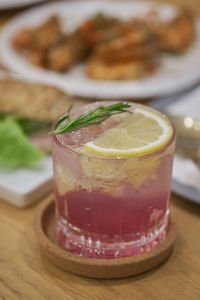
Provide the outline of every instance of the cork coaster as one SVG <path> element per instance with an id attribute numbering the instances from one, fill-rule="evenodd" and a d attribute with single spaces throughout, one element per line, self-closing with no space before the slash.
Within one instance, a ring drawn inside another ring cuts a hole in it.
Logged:
<path id="1" fill-rule="evenodd" d="M 52 195 L 42 202 L 37 209 L 35 217 L 35 228 L 36 234 L 42 253 L 52 262 L 61 268 L 76 274 L 88 277 L 109 279 L 114 278 L 121 278 L 139 274 L 152 269 L 168 258 L 171 253 L 176 238 L 177 230 L 176 225 L 171 217 L 170 221 L 168 233 L 165 241 L 145 254 L 140 254 L 132 257 L 113 259 L 97 259 L 82 257 L 68 251 L 61 247 L 58 242 L 56 236 L 56 226 L 54 208 L 55 210 L 54 201 L 54 196 Z"/>

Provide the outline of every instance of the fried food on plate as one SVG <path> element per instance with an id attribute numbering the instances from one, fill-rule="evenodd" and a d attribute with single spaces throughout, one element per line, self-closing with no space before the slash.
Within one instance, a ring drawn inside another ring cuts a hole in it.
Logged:
<path id="1" fill-rule="evenodd" d="M 22 30 L 14 36 L 12 41 L 14 46 L 18 51 L 22 50 L 28 60 L 33 64 L 40 67 L 52 70 L 58 72 L 62 72 L 68 69 L 71 65 L 76 63 L 82 60 L 88 53 L 88 48 L 87 44 L 85 44 L 80 35 L 76 32 L 69 36 L 63 33 L 61 29 L 61 25 L 60 21 L 58 17 L 53 16 L 48 19 L 45 23 L 36 27 L 24 29 Z"/>
<path id="2" fill-rule="evenodd" d="M 115 28 L 123 22 L 116 18 L 115 17 L 107 16 L 101 13 L 97 13 L 97 14 L 92 17 L 92 18 L 88 19 L 79 26 L 76 31 L 84 42 L 91 49 L 98 44 L 105 41 L 115 38 L 116 33 Z"/>
<path id="3" fill-rule="evenodd" d="M 44 63 L 46 58 L 46 51 L 40 49 L 36 49 L 34 50 L 29 51 L 31 52 L 26 53 L 26 57 L 29 62 L 34 65 L 42 68 L 44 67 Z"/>
<path id="4" fill-rule="evenodd" d="M 60 19 L 56 16 L 52 16 L 44 23 L 38 26 L 23 29 L 16 34 L 13 38 L 12 42 L 14 46 L 16 49 L 29 50 L 39 49 L 42 50 L 46 50 L 51 46 L 57 42 L 59 41 L 63 34 L 61 28 Z"/>
<path id="5" fill-rule="evenodd" d="M 154 66 L 151 60 L 138 59 L 134 59 L 125 61 L 120 61 L 113 63 L 107 63 L 104 61 L 95 57 L 93 57 L 93 58 L 89 60 L 86 66 L 86 72 L 89 77 L 100 80 L 126 80 L 137 79 L 145 77 L 149 72 L 153 70 Z"/>
<path id="6" fill-rule="evenodd" d="M 23 29 L 16 34 L 13 38 L 12 42 L 14 47 L 19 51 L 20 51 L 24 54 L 28 61 L 37 66 L 41 67 L 45 67 L 46 58 L 47 54 L 49 48 L 53 47 L 53 45 L 57 44 L 63 38 L 63 34 L 61 28 L 60 19 L 56 16 L 52 16 L 44 23 L 38 26 L 30 28 Z"/>
<path id="7" fill-rule="evenodd" d="M 68 33 L 64 33 L 59 18 L 55 16 L 50 17 L 46 22 L 38 26 L 23 29 L 14 36 L 12 41 L 15 48 L 20 53 L 32 64 L 48 70 L 56 72 L 64 72 L 74 65 L 82 62 L 86 62 L 86 72 L 89 77 L 96 79 L 106 80 L 129 79 L 136 79 L 144 77 L 158 66 L 161 55 L 165 52 L 169 52 L 172 54 L 184 52 L 191 44 L 195 36 L 195 26 L 193 18 L 187 13 L 180 9 L 172 7 L 171 13 L 164 11 L 165 18 L 161 12 L 155 10 L 149 11 L 144 19 L 122 20 L 115 17 L 106 15 L 99 13 L 84 21 L 78 27 L 74 32 Z"/>
<path id="8" fill-rule="evenodd" d="M 46 59 L 44 65 L 45 68 L 55 71 L 60 72 L 62 72 L 69 68 L 74 62 L 75 64 L 75 58 L 67 42 L 62 42 L 49 49 L 49 50 L 46 55 Z"/>
<path id="9" fill-rule="evenodd" d="M 123 60 L 139 58 L 150 58 L 156 54 L 157 50 L 157 43 L 155 35 L 152 33 L 146 25 L 140 22 L 128 22 L 128 24 L 125 23 L 121 28 L 120 32 L 118 32 L 118 37 L 110 41 L 97 45 L 94 49 L 93 54 L 98 57 L 107 62 L 119 61 Z"/>
<path id="10" fill-rule="evenodd" d="M 108 42 L 106 42 L 96 46 L 93 52 L 94 54 L 92 58 L 88 62 L 86 68 L 86 72 L 88 76 L 96 79 L 103 80 L 113 80 L 134 79 L 138 79 L 146 76 L 155 66 L 155 59 L 157 52 L 156 44 L 156 40 L 154 36 L 147 26 L 143 23 L 134 21 L 125 23 L 118 31 L 118 37 Z"/>
<path id="11" fill-rule="evenodd" d="M 194 39 L 195 35 L 195 26 L 194 21 L 191 15 L 190 14 L 183 11 L 180 11 L 178 15 L 172 20 L 168 22 L 149 23 L 151 30 L 155 33 L 158 38 L 158 46 L 161 51 L 169 52 L 174 53 L 180 53 L 185 51 L 191 44 Z"/>
<path id="12" fill-rule="evenodd" d="M 71 65 L 83 60 L 87 55 L 88 54 L 88 50 L 87 46 L 83 42 L 77 35 L 73 35 L 73 36 L 64 39 L 57 44 L 50 48 L 46 55 L 45 66 L 48 69 L 59 72 L 62 72 L 69 68 Z"/>

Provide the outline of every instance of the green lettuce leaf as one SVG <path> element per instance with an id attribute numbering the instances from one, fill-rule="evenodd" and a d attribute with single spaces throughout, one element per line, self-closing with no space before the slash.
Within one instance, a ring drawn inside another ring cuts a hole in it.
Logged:
<path id="1" fill-rule="evenodd" d="M 37 162 L 44 158 L 44 154 L 39 151 L 30 141 L 28 137 L 25 134 L 20 126 L 17 122 L 14 117 L 7 117 L 0 120 L 0 164 L 11 167 L 27 166 Z"/>
<path id="2" fill-rule="evenodd" d="M 16 121 L 27 135 L 31 134 L 35 132 L 41 131 L 45 131 L 49 132 L 51 128 L 51 122 L 44 122 L 36 120 L 27 119 L 27 118 L 15 115 L 13 115 L 12 118 L 16 120 Z M 0 111 L 0 121 L 3 120 L 4 120 L 9 116 L 5 113 L 1 113 Z"/>

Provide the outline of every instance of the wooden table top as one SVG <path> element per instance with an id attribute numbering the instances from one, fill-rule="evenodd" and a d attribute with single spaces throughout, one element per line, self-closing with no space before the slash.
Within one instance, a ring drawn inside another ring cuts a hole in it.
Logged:
<path id="1" fill-rule="evenodd" d="M 87 279 L 61 270 L 50 262 L 40 253 L 33 227 L 33 222 L 34 214 L 38 204 L 26 209 L 20 209 L 12 206 L 0 200 L 0 299 L 9 300 L 41 300 L 45 299 L 74 300 L 132 300 L 153 300 L 196 300 L 200 299 L 200 206 L 172 194 L 171 201 L 171 209 L 175 214 L 179 229 L 178 236 L 173 253 L 165 263 L 151 271 L 138 276 L 124 279 L 108 280 Z M 183 4 L 183 3 L 195 13 L 200 13 L 200 0 L 172 0 L 168 2 Z M 0 12 L 0 26 L 9 18 L 15 14 L 15 12 Z"/>
<path id="2" fill-rule="evenodd" d="M 162 265 L 152 270 L 141 275 L 124 279 L 106 280 L 88 279 L 67 272 L 60 269 L 47 260 L 40 252 L 36 239 L 33 227 L 34 214 L 38 204 L 30 208 L 24 209 L 16 208 L 0 200 L 0 235 L 1 239 L 0 246 L 0 299 L 11 300 L 41 300 L 45 299 L 74 300 L 127 300 L 132 299 L 137 300 L 141 300 L 145 299 L 150 300 L 196 300 L 200 299 L 200 239 L 199 235 L 200 231 L 200 206 L 176 196 L 172 194 L 171 201 L 171 209 L 175 214 L 179 229 L 178 236 L 173 253 L 167 261 Z"/>

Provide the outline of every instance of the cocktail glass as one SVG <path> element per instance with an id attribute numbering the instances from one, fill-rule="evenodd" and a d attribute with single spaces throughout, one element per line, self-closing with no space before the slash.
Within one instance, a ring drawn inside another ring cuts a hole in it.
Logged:
<path id="1" fill-rule="evenodd" d="M 112 121 L 107 121 L 102 125 L 92 125 L 64 135 L 53 135 L 53 143 L 54 185 L 56 203 L 57 231 L 58 239 L 61 245 L 68 250 L 79 255 L 94 258 L 116 258 L 132 256 L 149 251 L 163 241 L 167 235 L 169 216 L 169 203 L 171 184 L 171 178 L 175 138 L 175 131 L 171 122 L 163 115 L 157 112 L 171 126 L 173 133 L 169 141 L 163 147 L 149 154 L 130 157 L 106 157 L 99 155 L 91 155 L 82 151 L 84 143 L 92 140 L 108 127 L 113 126 Z M 109 102 L 96 102 L 72 110 L 72 118 L 102 105 L 106 106 L 112 104 Z M 132 103 L 132 107 L 140 107 L 140 105 Z"/>

